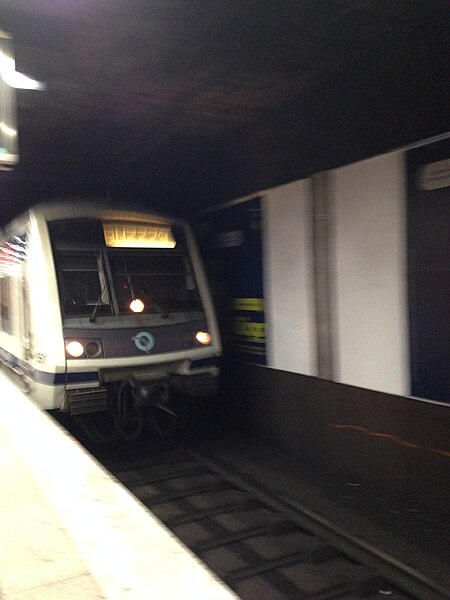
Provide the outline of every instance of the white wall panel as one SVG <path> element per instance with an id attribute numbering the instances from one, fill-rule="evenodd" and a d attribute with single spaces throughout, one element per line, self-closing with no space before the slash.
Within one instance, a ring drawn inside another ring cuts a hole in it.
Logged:
<path id="1" fill-rule="evenodd" d="M 264 280 L 266 309 L 268 365 L 278 369 L 310 375 L 316 375 L 316 351 L 314 321 L 311 223 L 310 208 L 311 194 L 310 181 L 301 180 L 277 188 L 271 191 L 264 197 L 263 205 L 264 257 Z"/>
<path id="2" fill-rule="evenodd" d="M 385 155 L 347 166 L 335 171 L 335 282 L 336 286 L 335 311 L 336 332 L 335 349 L 337 369 L 335 379 L 339 382 L 386 392 L 407 395 L 409 391 L 409 377 L 406 286 L 406 182 L 404 170 L 404 155 L 400 152 Z"/>

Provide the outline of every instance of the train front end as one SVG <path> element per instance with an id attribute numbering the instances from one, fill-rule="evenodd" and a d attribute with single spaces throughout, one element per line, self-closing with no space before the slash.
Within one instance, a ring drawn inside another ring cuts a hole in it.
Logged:
<path id="1" fill-rule="evenodd" d="M 197 399 L 213 394 L 217 389 L 221 349 L 218 329 L 207 281 L 190 229 L 186 224 L 148 215 L 113 211 L 102 211 L 95 216 L 62 218 L 47 221 L 61 308 L 66 368 L 65 392 L 61 410 L 72 415 L 96 414 L 96 423 L 106 414 L 120 437 L 136 437 L 144 413 L 160 432 L 184 425 L 192 416 L 191 411 Z"/>

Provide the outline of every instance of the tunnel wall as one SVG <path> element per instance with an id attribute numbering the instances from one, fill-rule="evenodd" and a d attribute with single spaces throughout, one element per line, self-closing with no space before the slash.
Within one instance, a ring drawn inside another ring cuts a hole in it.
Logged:
<path id="1" fill-rule="evenodd" d="M 258 313 L 248 304 L 245 314 L 229 311 L 223 328 L 226 351 L 236 358 L 243 343 L 251 348 L 243 360 L 295 373 L 323 377 L 336 382 L 402 396 L 416 396 L 450 403 L 448 371 L 449 325 L 442 316 L 448 314 L 449 296 L 447 292 L 450 179 L 450 139 L 413 149 L 395 151 L 300 180 L 219 207 L 207 216 L 220 229 L 222 237 L 233 234 L 237 246 L 221 248 L 228 273 L 237 271 L 240 281 L 251 282 L 258 270 L 263 270 L 262 292 L 258 287 L 257 298 L 245 298 L 246 294 L 235 289 L 220 299 L 223 307 L 251 300 Z M 246 227 L 237 219 L 229 233 L 224 225 L 232 212 L 241 218 L 257 210 L 261 232 L 258 253 L 252 256 Z M 430 190 L 422 187 L 418 178 L 424 165 L 437 171 Z M 326 203 L 317 194 L 319 177 L 325 185 Z M 245 331 L 232 326 L 236 319 L 250 325 Z M 259 327 L 253 338 L 250 324 Z M 231 255 L 240 255 L 240 261 L 230 260 Z M 210 246 L 218 247 L 213 234 Z M 324 349 L 327 363 L 324 370 Z"/>
<path id="2" fill-rule="evenodd" d="M 257 194 L 262 200 L 263 260 L 267 366 L 258 366 L 250 361 L 243 362 L 234 352 L 225 352 L 223 408 L 231 427 L 236 427 L 251 436 L 273 444 L 307 464 L 338 472 L 389 497 L 397 497 L 404 507 L 418 503 L 442 515 L 449 512 L 450 466 L 449 428 L 450 424 L 449 396 L 438 402 L 412 397 L 411 308 L 411 236 L 423 230 L 423 213 L 432 214 L 430 192 L 420 192 L 420 215 L 411 222 L 410 190 L 417 187 L 417 175 L 408 162 L 412 153 L 399 150 L 327 172 L 328 205 L 326 215 L 314 212 L 314 187 L 310 177 Z M 332 380 L 318 378 L 318 347 L 314 261 L 313 217 L 326 219 L 329 233 L 330 305 L 333 370 Z M 442 210 L 429 218 L 425 248 L 439 243 L 443 255 L 446 251 L 439 237 L 427 234 L 448 228 L 448 210 L 444 218 Z M 424 159 L 425 163 L 448 157 L 448 142 L 444 142 Z M 434 324 L 441 346 L 445 345 L 446 335 L 442 309 Z M 436 272 L 437 281 L 445 282 L 445 272 L 429 260 L 424 268 Z M 425 315 L 433 315 L 434 298 L 429 294 Z M 438 196 L 448 200 L 450 187 L 440 185 Z"/>
<path id="3" fill-rule="evenodd" d="M 247 435 L 271 444 L 297 458 L 299 463 L 336 472 L 389 498 L 398 499 L 399 506 L 430 510 L 441 518 L 449 518 L 448 492 L 450 485 L 450 455 L 448 444 L 450 413 L 447 406 L 336 383 L 321 379 L 235 361 L 231 361 L 224 366 L 224 409 L 231 426 Z"/>

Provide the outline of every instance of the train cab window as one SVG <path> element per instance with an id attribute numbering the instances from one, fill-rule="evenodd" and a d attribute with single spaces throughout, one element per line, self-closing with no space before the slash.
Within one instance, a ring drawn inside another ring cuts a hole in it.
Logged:
<path id="1" fill-rule="evenodd" d="M 48 227 L 53 247 L 61 249 L 64 248 L 97 248 L 104 246 L 104 242 L 102 226 L 100 221 L 95 219 L 66 219 L 64 220 L 52 221 L 48 223 Z"/>
<path id="2" fill-rule="evenodd" d="M 114 281 L 114 287 L 118 302 L 120 314 L 130 314 L 130 301 L 134 295 L 144 301 L 144 313 L 166 313 L 200 311 L 201 307 L 195 284 L 195 280 L 187 256 L 173 251 L 161 250 L 145 251 L 116 251 L 110 253 L 109 258 Z"/>
<path id="3" fill-rule="evenodd" d="M 159 314 L 203 312 L 183 228 L 174 225 L 170 230 L 176 247 L 116 247 L 106 244 L 101 222 L 94 219 L 71 219 L 52 222 L 48 224 L 57 271 L 61 303 L 65 317 L 76 317 L 93 315 L 97 318 L 103 315 L 132 315 L 130 304 L 135 297 L 143 300 L 143 312 L 149 314 Z"/>
<path id="4" fill-rule="evenodd" d="M 55 258 L 60 290 L 61 301 L 64 313 L 68 317 L 88 315 L 93 314 L 94 308 L 97 316 L 108 314 L 112 312 L 105 272 L 103 266 L 101 252 L 89 252 L 55 251 Z"/>

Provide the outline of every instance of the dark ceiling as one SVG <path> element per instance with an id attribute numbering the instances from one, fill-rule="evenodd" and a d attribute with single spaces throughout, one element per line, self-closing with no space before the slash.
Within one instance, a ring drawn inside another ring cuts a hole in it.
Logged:
<path id="1" fill-rule="evenodd" d="M 45 91 L 17 90 L 21 162 L 12 173 L 0 173 L 0 217 L 3 221 L 43 197 L 73 193 L 109 195 L 113 203 L 121 198 L 167 211 L 191 215 L 202 208 L 448 131 L 450 122 L 448 74 L 450 7 L 449 0 L 61 0 L 0 0 L 0 28 L 14 35 L 17 70 L 48 84 Z"/>

